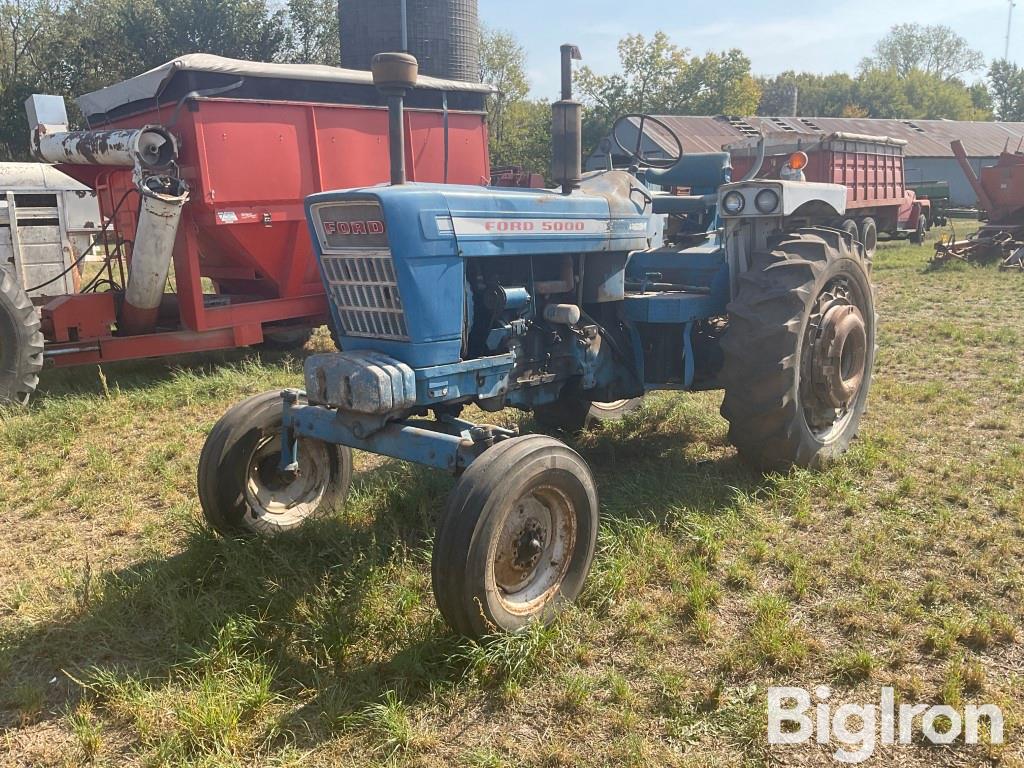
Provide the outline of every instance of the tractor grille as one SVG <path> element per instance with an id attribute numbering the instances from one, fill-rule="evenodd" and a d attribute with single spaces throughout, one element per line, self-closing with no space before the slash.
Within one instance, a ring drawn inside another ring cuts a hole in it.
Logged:
<path id="1" fill-rule="evenodd" d="M 392 257 L 388 250 L 372 250 L 361 249 L 325 254 L 322 258 L 327 281 L 328 296 L 340 316 L 342 335 L 404 341 L 409 339 Z"/>

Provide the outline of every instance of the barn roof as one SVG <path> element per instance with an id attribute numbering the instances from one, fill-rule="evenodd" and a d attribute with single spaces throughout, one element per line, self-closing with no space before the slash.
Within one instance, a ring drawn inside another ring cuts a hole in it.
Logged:
<path id="1" fill-rule="evenodd" d="M 979 157 L 997 157 L 1009 143 L 1009 150 L 1014 152 L 1024 139 L 1024 122 L 1000 122 L 858 118 L 781 117 L 673 116 L 657 116 L 679 135 L 687 152 L 704 152 L 719 151 L 726 145 L 758 134 L 762 129 L 767 135 L 790 134 L 819 135 L 839 132 L 890 137 L 907 141 L 905 154 L 910 157 L 953 157 L 949 144 L 957 138 L 963 141 L 968 155 Z M 674 148 L 650 125 L 647 133 L 667 151 L 673 152 Z"/>

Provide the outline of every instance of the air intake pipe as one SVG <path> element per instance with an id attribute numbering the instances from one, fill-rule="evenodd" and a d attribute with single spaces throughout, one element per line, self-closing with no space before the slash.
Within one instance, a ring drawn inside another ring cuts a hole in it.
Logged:
<path id="1" fill-rule="evenodd" d="M 418 77 L 418 63 L 416 58 L 410 54 L 390 52 L 375 55 L 372 62 L 371 69 L 375 86 L 386 97 L 389 111 L 389 139 L 391 184 L 396 185 L 406 184 L 404 109 L 404 98 L 408 91 L 415 87 Z"/>
<path id="2" fill-rule="evenodd" d="M 552 142 L 552 175 L 554 182 L 562 188 L 563 194 L 569 194 L 580 186 L 582 179 L 582 104 L 573 99 L 573 86 L 572 61 L 583 59 L 580 50 L 576 45 L 566 44 L 561 46 L 561 67 L 562 87 L 561 100 L 552 105 L 553 119 Z"/>

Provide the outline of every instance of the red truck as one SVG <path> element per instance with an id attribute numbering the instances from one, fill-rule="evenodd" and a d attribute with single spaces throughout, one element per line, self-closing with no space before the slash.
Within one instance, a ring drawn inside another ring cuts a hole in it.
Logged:
<path id="1" fill-rule="evenodd" d="M 766 137 L 765 161 L 758 176 L 762 178 L 779 178 L 800 171 L 807 181 L 840 184 L 848 188 L 846 217 L 831 223 L 835 227 L 848 231 L 863 243 L 869 254 L 874 254 L 880 233 L 893 239 L 908 237 L 917 244 L 923 243 L 925 233 L 932 225 L 931 203 L 906 187 L 904 169 L 904 141 L 890 138 L 837 132 L 827 135 L 810 137 L 779 134 Z M 739 178 L 746 174 L 758 159 L 758 138 L 741 141 L 726 148 L 732 155 L 733 178 Z M 791 156 L 802 151 L 806 161 L 801 169 L 789 167 Z"/>

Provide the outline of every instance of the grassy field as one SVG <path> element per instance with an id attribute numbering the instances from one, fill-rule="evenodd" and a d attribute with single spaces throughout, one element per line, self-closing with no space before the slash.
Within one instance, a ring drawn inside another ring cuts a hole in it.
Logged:
<path id="1" fill-rule="evenodd" d="M 194 487 L 195 464 L 206 433 L 227 406 L 247 395 L 299 382 L 299 360 L 248 353 L 48 373 L 31 408 L 0 415 L 0 498 L 5 533 L 0 549 L 0 766 L 320 766 L 361 765 L 483 766 L 828 765 L 834 746 L 769 747 L 766 735 L 766 687 L 832 685 L 832 702 L 877 703 L 881 686 L 891 684 L 902 702 L 999 703 L 1008 721 L 1004 747 L 880 746 L 872 765 L 1024 765 L 1024 335 L 1024 276 L 955 264 L 929 272 L 924 248 L 882 245 L 874 269 L 882 315 L 879 363 L 862 435 L 847 458 L 824 472 L 759 477 L 738 462 L 718 413 L 721 394 L 653 396 L 639 415 L 576 441 L 599 481 L 603 514 L 597 561 L 580 604 L 553 626 L 478 645 L 458 640 L 441 622 L 429 590 L 430 538 L 452 480 L 438 473 L 359 455 L 353 495 L 344 510 L 301 535 L 269 543 L 223 541 L 204 530 Z"/>

